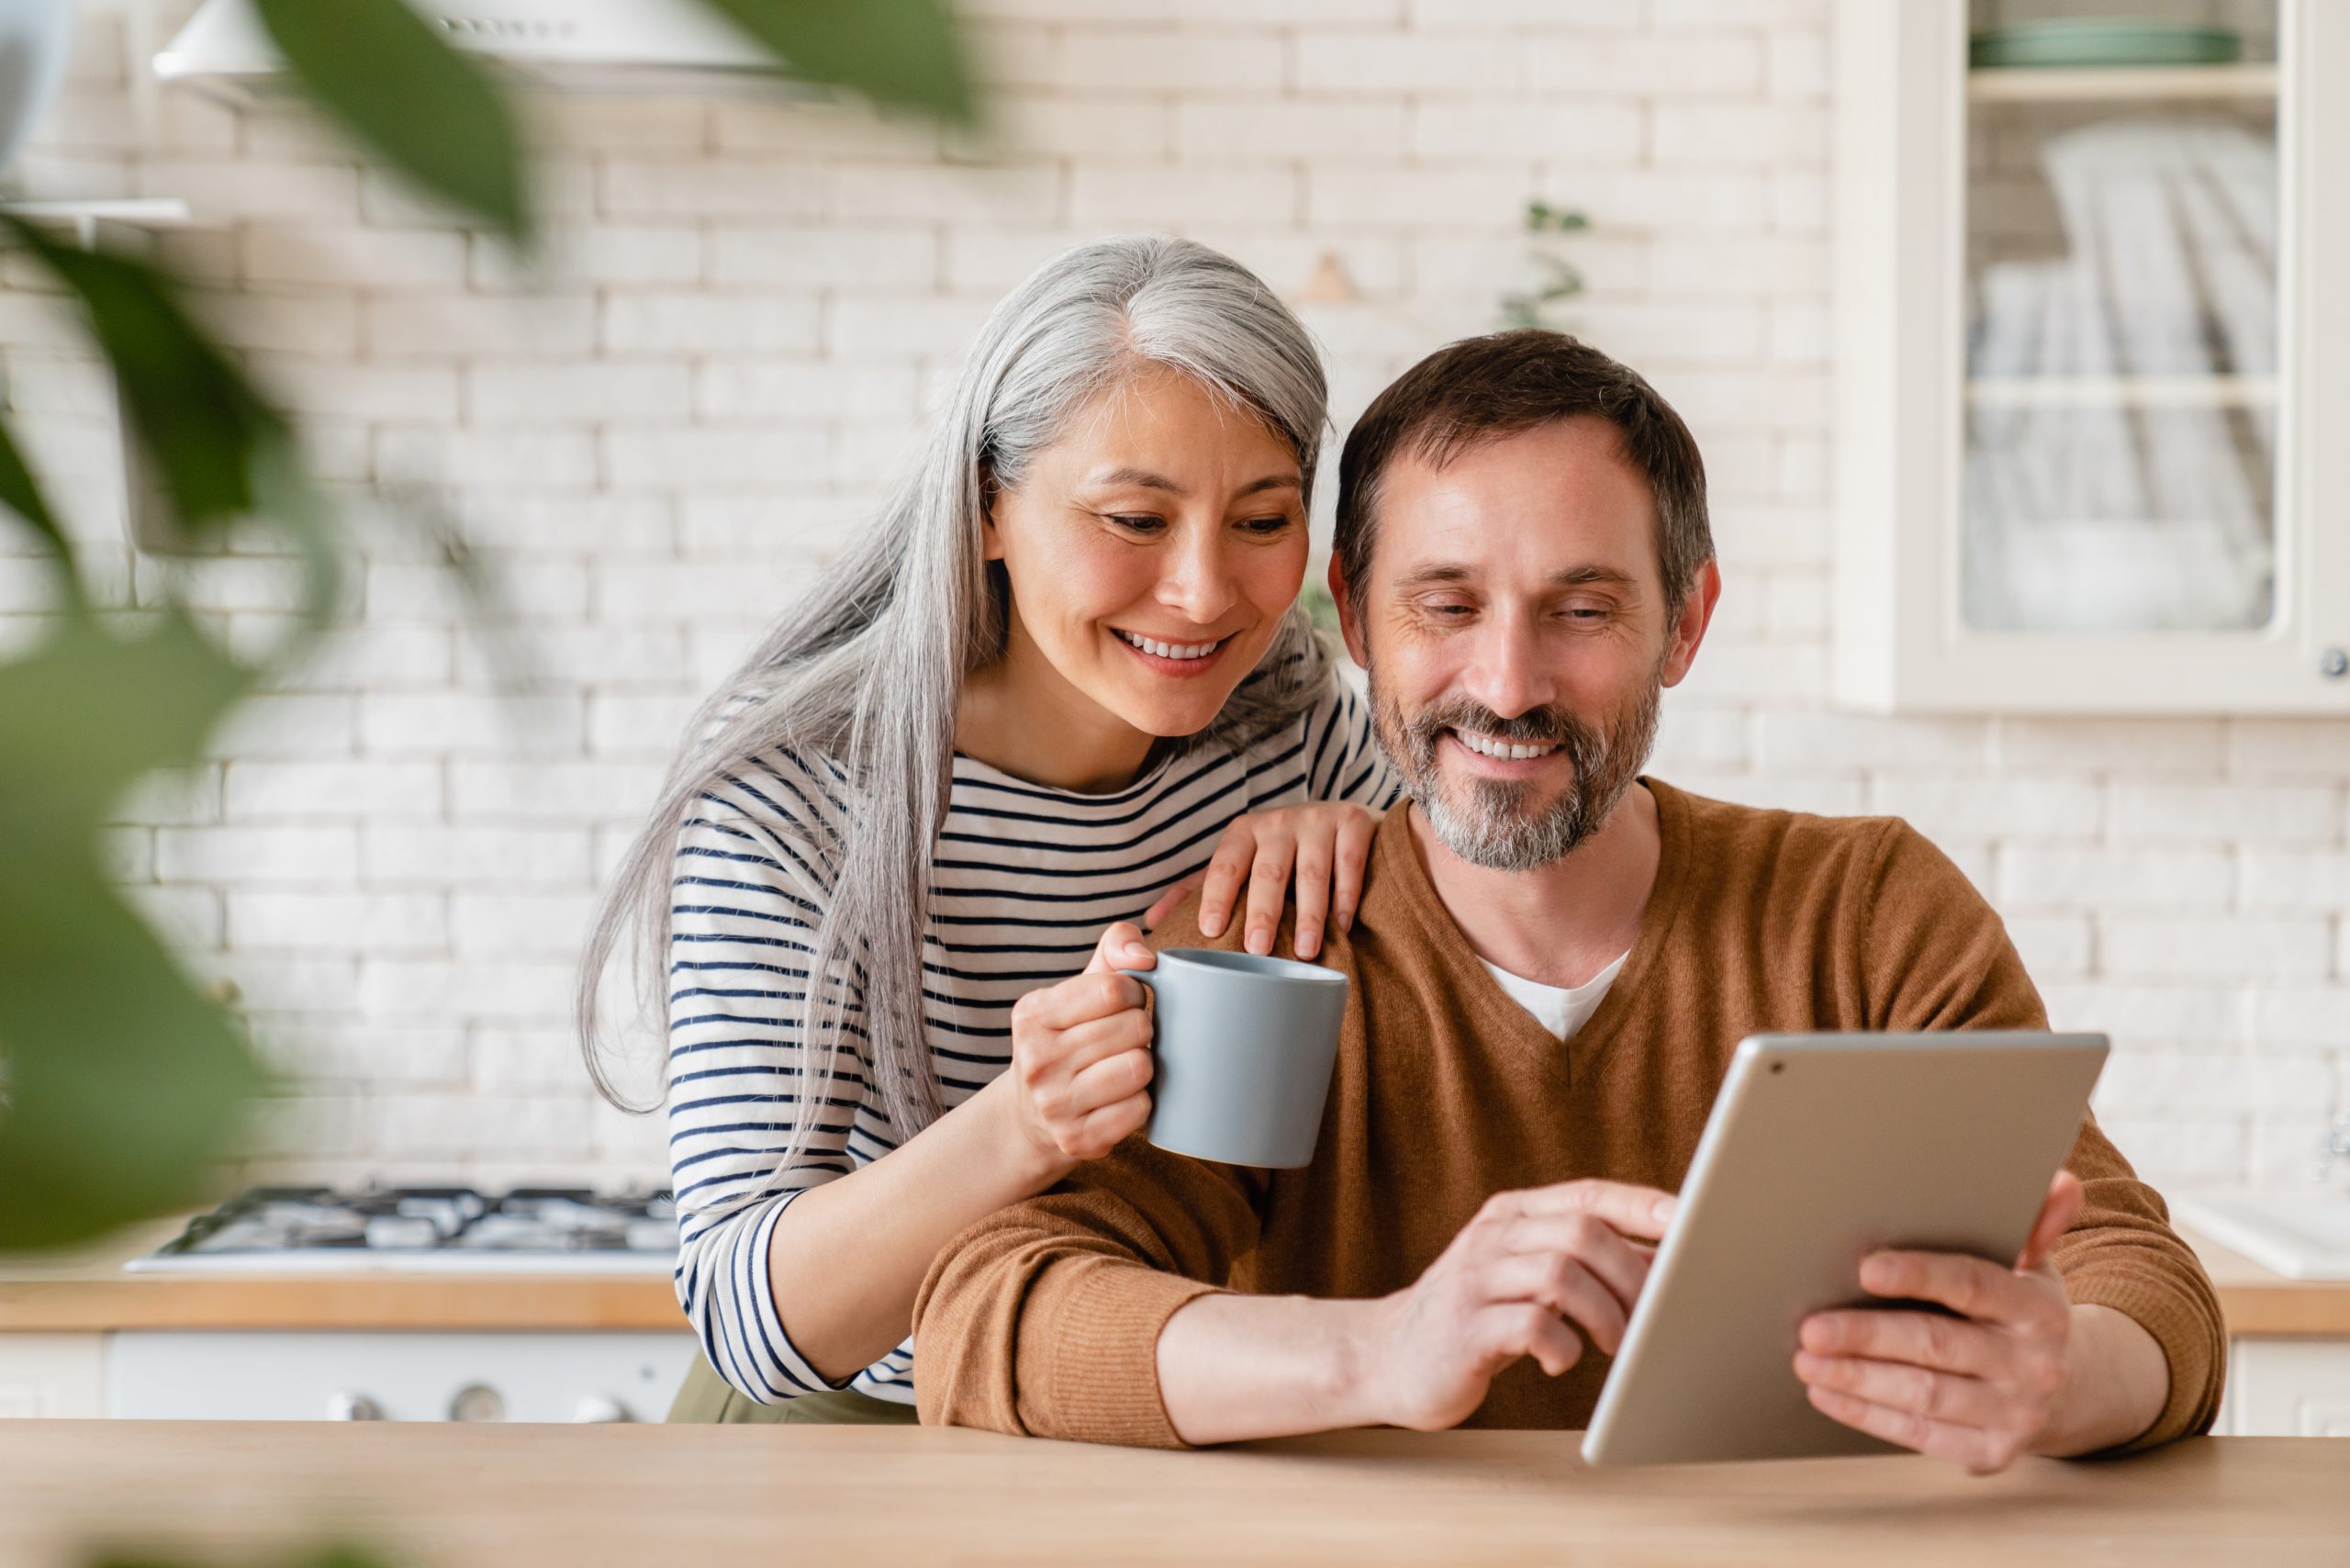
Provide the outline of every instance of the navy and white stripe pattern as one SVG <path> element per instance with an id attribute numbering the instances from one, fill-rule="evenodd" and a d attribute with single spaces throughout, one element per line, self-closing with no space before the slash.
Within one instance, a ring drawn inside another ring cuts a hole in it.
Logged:
<path id="1" fill-rule="evenodd" d="M 828 759 L 767 752 L 706 792 L 682 834 L 674 881 L 668 1117 L 673 1176 L 680 1208 L 679 1299 L 715 1369 L 729 1384 L 762 1405 L 838 1386 L 911 1405 L 912 1339 L 844 1384 L 829 1383 L 791 1345 L 779 1318 L 767 1267 L 768 1238 L 780 1213 L 800 1193 L 885 1155 L 901 1140 L 869 1092 L 869 1062 L 846 1052 L 806 1156 L 762 1194 L 788 1139 L 789 1110 L 806 1088 L 799 1015 L 812 932 L 829 892 L 833 846 L 850 811 L 848 781 Z M 1386 806 L 1398 793 L 1360 697 L 1338 681 L 1306 714 L 1246 750 L 1179 756 L 1118 793 L 1091 795 L 1038 787 L 958 755 L 934 863 L 923 980 L 930 1057 L 947 1108 L 961 1103 L 1002 1070 L 1011 1057 L 1011 1008 L 1022 994 L 1080 971 L 1107 924 L 1137 918 L 1165 888 L 1204 867 L 1230 820 L 1251 811 L 1322 800 Z"/>

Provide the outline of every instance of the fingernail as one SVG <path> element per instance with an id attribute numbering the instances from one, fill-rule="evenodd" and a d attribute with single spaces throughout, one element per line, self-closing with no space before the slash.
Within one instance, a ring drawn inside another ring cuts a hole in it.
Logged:
<path id="1" fill-rule="evenodd" d="M 1258 956 L 1264 956 L 1270 953 L 1272 944 L 1272 933 L 1260 929 L 1252 929 L 1248 934 L 1245 944 L 1249 952 Z"/>
<path id="2" fill-rule="evenodd" d="M 1211 937 L 1219 935 L 1225 923 L 1223 914 L 1203 908 L 1200 913 L 1199 925 L 1203 935 Z"/>

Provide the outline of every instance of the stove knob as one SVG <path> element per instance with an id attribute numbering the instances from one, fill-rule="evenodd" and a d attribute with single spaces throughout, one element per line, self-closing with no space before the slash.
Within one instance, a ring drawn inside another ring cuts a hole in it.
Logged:
<path id="1" fill-rule="evenodd" d="M 447 1419 L 459 1422 L 489 1422 L 503 1421 L 506 1412 L 504 1400 L 495 1388 L 484 1383 L 472 1383 L 461 1388 L 451 1399 Z"/>
<path id="2" fill-rule="evenodd" d="M 573 1423 L 630 1423 L 635 1419 L 625 1405 L 617 1399 L 607 1395 L 586 1395 L 579 1400 L 572 1418 Z"/>
<path id="3" fill-rule="evenodd" d="M 339 1421 L 379 1421 L 385 1418 L 381 1406 L 371 1398 L 364 1394 L 344 1391 L 331 1396 L 329 1403 L 328 1419 Z"/>

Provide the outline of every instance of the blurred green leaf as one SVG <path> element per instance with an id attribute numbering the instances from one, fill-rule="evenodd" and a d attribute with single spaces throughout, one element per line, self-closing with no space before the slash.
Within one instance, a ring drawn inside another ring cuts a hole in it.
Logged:
<path id="1" fill-rule="evenodd" d="M 0 504 L 5 504 L 43 536 L 61 560 L 71 560 L 71 547 L 47 506 L 35 479 L 5 424 L 0 422 Z"/>
<path id="2" fill-rule="evenodd" d="M 975 120 L 977 102 L 953 18 L 943 0 L 704 0 L 705 4 L 733 20 L 776 54 L 794 77 L 845 87 L 879 102 L 916 107 L 953 123 L 968 125 Z"/>
<path id="3" fill-rule="evenodd" d="M 339 595 L 341 564 L 328 508 L 301 468 L 291 428 L 188 315 L 165 274 L 136 257 L 62 244 L 36 226 L 6 217 L 6 230 L 78 297 L 118 385 L 133 433 L 164 489 L 186 544 L 196 547 L 239 521 L 257 516 L 286 535 L 303 555 L 308 572 L 305 604 L 311 622 L 322 622 Z"/>
<path id="4" fill-rule="evenodd" d="M 431 23 L 401 0 L 255 0 L 257 12 L 292 70 L 325 110 L 370 150 L 429 192 L 485 221 L 517 245 L 527 247 L 534 239 L 522 144 L 514 118 L 488 73 L 442 39 Z"/>
<path id="5" fill-rule="evenodd" d="M 34 225 L 12 217 L 6 219 L 10 233 L 78 297 L 119 385 L 135 433 L 153 463 L 183 526 L 193 539 L 252 512 L 256 493 L 248 460 L 259 448 L 285 440 L 288 428 L 191 320 L 159 273 L 147 263 L 126 255 L 62 243 Z"/>
<path id="6" fill-rule="evenodd" d="M 1525 227 L 1531 232 L 1578 232 L 1589 228 L 1589 219 L 1580 211 L 1554 207 L 1543 201 L 1536 200 L 1528 203 L 1525 218 Z"/>
<path id="7" fill-rule="evenodd" d="M 0 1061 L 6 1061 L 6 1099 L 0 1106 L 0 1251 L 60 1247 L 197 1200 L 203 1167 L 230 1153 L 247 1103 L 267 1079 L 225 1013 L 207 1002 L 107 879 L 98 857 L 99 826 L 132 781 L 155 767 L 195 761 L 207 734 L 254 678 L 204 638 L 176 604 L 161 612 L 142 636 L 118 636 L 92 618 L 66 619 L 30 655 L 0 666 Z"/>
<path id="8" fill-rule="evenodd" d="M 1311 622 L 1316 629 L 1337 636 L 1343 636 L 1342 626 L 1335 601 L 1326 584 L 1317 577 L 1310 577 L 1300 592 L 1300 602 L 1306 610 Z"/>
<path id="9" fill-rule="evenodd" d="M 300 1554 L 285 1561 L 303 1568 L 386 1568 L 391 1560 L 368 1548 L 345 1541 Z M 160 1555 L 149 1551 L 104 1551 L 94 1559 L 90 1568 L 198 1568 L 197 1560 Z M 207 1556 L 206 1562 L 215 1561 Z"/>

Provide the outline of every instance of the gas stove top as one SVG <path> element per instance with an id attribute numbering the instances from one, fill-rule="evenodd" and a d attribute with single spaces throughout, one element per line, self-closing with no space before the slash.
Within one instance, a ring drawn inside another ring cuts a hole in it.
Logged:
<path id="1" fill-rule="evenodd" d="M 180 1235 L 155 1251 L 124 1264 L 127 1271 L 147 1272 L 313 1272 L 379 1270 L 437 1272 L 548 1272 L 668 1275 L 676 1264 L 677 1231 L 674 1203 L 666 1191 L 605 1194 L 585 1188 L 516 1188 L 498 1196 L 460 1186 L 384 1186 L 341 1193 L 327 1187 L 256 1187 L 189 1221 Z"/>

